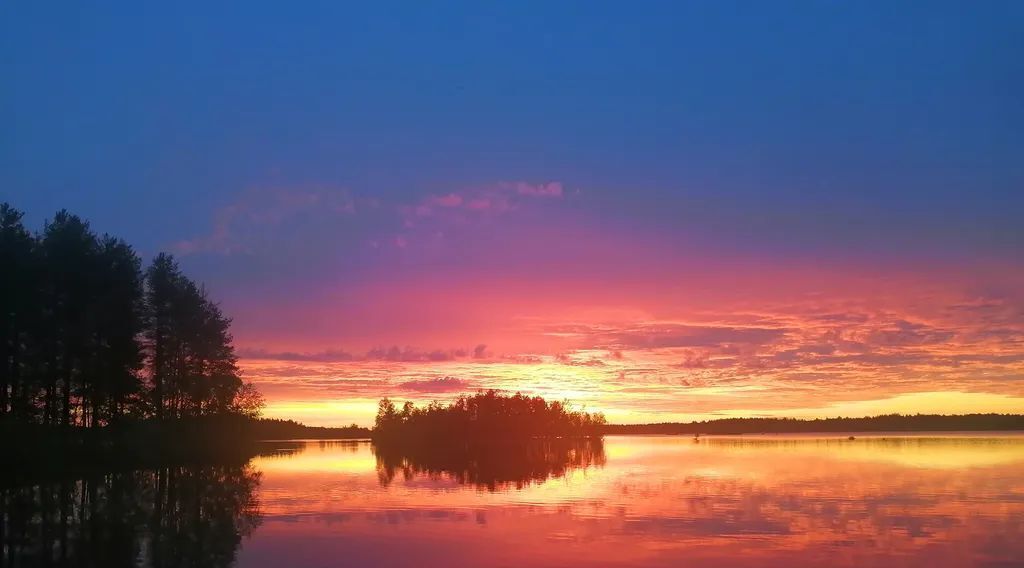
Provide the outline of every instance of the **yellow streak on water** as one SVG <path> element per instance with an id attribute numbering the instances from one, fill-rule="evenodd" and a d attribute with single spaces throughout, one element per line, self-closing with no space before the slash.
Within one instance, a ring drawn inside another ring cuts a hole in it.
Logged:
<path id="1" fill-rule="evenodd" d="M 500 487 L 495 491 L 458 483 L 451 475 L 400 474 L 383 486 L 370 443 L 308 444 L 300 454 L 254 459 L 254 467 L 263 473 L 260 497 L 265 523 L 242 549 L 239 566 L 272 566 L 300 550 L 304 559 L 326 565 L 359 549 L 375 562 L 398 566 L 414 558 L 417 565 L 455 567 L 487 564 L 561 566 L 673 566 L 682 564 L 728 566 L 776 566 L 791 565 L 959 567 L 986 563 L 1011 565 L 1024 556 L 1024 475 L 1024 437 L 1017 435 L 858 435 L 854 441 L 838 434 L 823 436 L 756 436 L 703 438 L 648 436 L 606 437 L 606 465 L 573 470 L 521 488 Z"/>

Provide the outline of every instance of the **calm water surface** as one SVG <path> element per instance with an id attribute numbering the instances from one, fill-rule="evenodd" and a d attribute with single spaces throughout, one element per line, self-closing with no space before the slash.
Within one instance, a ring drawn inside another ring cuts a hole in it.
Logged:
<path id="1" fill-rule="evenodd" d="M 931 566 L 1024 565 L 1024 437 L 859 437 L 855 441 L 835 437 L 761 437 L 693 439 L 674 437 L 608 437 L 601 455 L 579 461 L 543 480 L 504 483 L 466 479 L 462 472 L 382 471 L 369 444 L 309 444 L 293 455 L 257 458 L 252 465 L 263 474 L 259 494 L 264 522 L 242 546 L 238 559 L 240 566 L 351 565 L 534 566 L 827 565 Z"/>
<path id="2" fill-rule="evenodd" d="M 603 444 L 557 445 L 491 455 L 406 456 L 377 454 L 367 442 L 279 443 L 246 465 L 124 473 L 70 484 L 51 494 L 40 486 L 4 495 L 7 565 L 40 565 L 29 557 L 40 552 L 30 537 L 41 534 L 40 518 L 47 517 L 48 552 L 128 564 L 264 567 L 295 566 L 798 566 L 1024 566 L 1024 436 L 857 436 L 856 440 L 833 436 L 687 438 L 683 437 L 607 437 Z M 17 499 L 47 502 L 59 512 L 18 520 Z M 61 542 L 60 518 L 71 524 Z"/>

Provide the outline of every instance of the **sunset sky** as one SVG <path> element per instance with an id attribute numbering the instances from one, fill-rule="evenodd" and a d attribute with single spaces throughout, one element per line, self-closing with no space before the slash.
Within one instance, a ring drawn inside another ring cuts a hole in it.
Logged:
<path id="1" fill-rule="evenodd" d="M 644 2 L 640 3 L 526 2 L 311 3 L 282 14 L 283 4 L 70 5 L 60 13 L 39 2 L 0 5 L 0 199 L 21 208 L 33 229 L 64 207 L 134 244 L 143 258 L 170 251 L 229 313 L 242 369 L 266 394 L 268 415 L 324 425 L 372 422 L 379 397 L 428 402 L 491 387 L 569 400 L 618 422 L 656 422 L 734 416 L 846 416 L 898 412 L 1024 412 L 1024 33 L 1024 2 L 937 2 Z"/>

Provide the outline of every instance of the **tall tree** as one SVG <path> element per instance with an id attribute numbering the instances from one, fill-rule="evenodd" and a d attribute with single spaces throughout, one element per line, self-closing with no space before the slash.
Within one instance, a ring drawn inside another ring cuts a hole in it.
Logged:
<path id="1" fill-rule="evenodd" d="M 210 300 L 204 290 L 182 274 L 171 255 L 160 254 L 147 272 L 147 301 L 146 336 L 152 404 L 158 417 L 194 416 L 239 411 L 241 402 L 251 409 L 254 401 L 250 393 L 244 392 L 230 333 L 230 319 L 225 317 L 217 304 Z"/>
<path id="2" fill-rule="evenodd" d="M 0 203 L 0 271 L 5 275 L 0 281 L 0 417 L 12 411 L 22 413 L 28 412 L 27 398 L 30 390 L 24 371 L 26 344 L 35 319 L 38 314 L 37 288 L 34 281 L 38 271 L 34 256 L 34 240 L 22 223 L 23 214 L 7 203 Z"/>
<path id="3" fill-rule="evenodd" d="M 171 255 L 161 253 L 153 261 L 146 273 L 146 325 L 144 334 L 148 356 L 148 372 L 151 384 L 150 389 L 151 400 L 156 418 L 164 418 L 166 387 L 173 382 L 172 371 L 177 342 L 174 333 L 175 325 L 172 319 L 174 308 L 178 301 L 177 294 L 184 278 L 176 262 Z"/>
<path id="4" fill-rule="evenodd" d="M 196 360 L 195 385 L 192 392 L 195 411 L 200 414 L 223 413 L 232 411 L 232 406 L 243 385 L 238 367 L 230 332 L 231 320 L 224 315 L 218 305 L 209 299 L 204 290 L 200 288 L 199 293 L 200 323 L 198 340 L 193 350 L 193 356 Z"/>
<path id="5" fill-rule="evenodd" d="M 88 358 L 89 330 L 97 306 L 91 301 L 95 292 L 94 281 L 98 241 L 86 222 L 62 209 L 45 227 L 41 243 L 44 265 L 43 274 L 44 304 L 45 362 L 47 379 L 45 387 L 45 421 L 50 424 L 71 425 L 73 405 L 85 390 L 80 383 L 84 378 Z"/>
<path id="6" fill-rule="evenodd" d="M 130 399 L 140 391 L 138 373 L 142 365 L 142 348 L 137 338 L 143 329 L 141 261 L 129 245 L 123 241 L 106 235 L 100 244 L 96 276 L 98 305 L 93 356 L 96 360 L 93 366 L 95 374 L 90 392 L 91 425 L 99 425 L 101 420 L 110 421 L 120 417 Z"/>

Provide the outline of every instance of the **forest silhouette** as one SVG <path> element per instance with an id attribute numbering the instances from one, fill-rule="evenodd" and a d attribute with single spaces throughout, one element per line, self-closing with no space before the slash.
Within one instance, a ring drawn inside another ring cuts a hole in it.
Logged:
<path id="1" fill-rule="evenodd" d="M 230 321 L 202 287 L 184 275 L 171 255 L 159 254 L 144 272 L 139 257 L 127 242 L 109 235 L 97 236 L 82 218 L 60 210 L 37 235 L 29 232 L 22 223 L 22 213 L 7 204 L 0 204 L 0 262 L 6 274 L 0 296 L 0 419 L 49 426 L 97 427 L 115 424 L 127 418 L 179 418 L 231 414 L 256 417 L 264 401 L 253 386 L 242 381 L 229 332 Z"/>
<path id="2" fill-rule="evenodd" d="M 254 386 L 242 380 L 230 333 L 230 320 L 200 285 L 184 275 L 172 255 L 159 253 L 145 270 L 137 253 L 125 241 L 109 235 L 97 235 L 82 218 L 61 210 L 35 234 L 23 226 L 23 214 L 7 203 L 0 205 L 0 263 L 5 277 L 0 281 L 0 432 L 11 464 L 0 477 L 29 476 L 48 471 L 88 474 L 96 468 L 142 466 L 152 467 L 252 457 L 258 436 L 270 433 L 301 430 L 296 423 L 270 423 L 253 428 L 265 402 Z"/>

